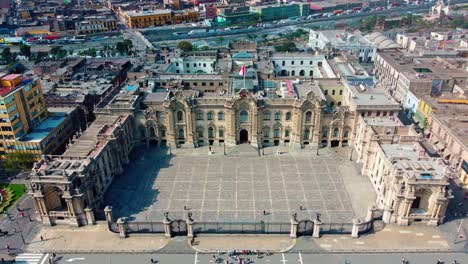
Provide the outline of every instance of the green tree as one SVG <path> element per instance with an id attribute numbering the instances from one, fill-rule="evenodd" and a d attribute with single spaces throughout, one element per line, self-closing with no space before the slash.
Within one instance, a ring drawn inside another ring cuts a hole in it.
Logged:
<path id="1" fill-rule="evenodd" d="M 16 57 L 14 53 L 11 53 L 11 51 L 9 47 L 5 47 L 2 52 L 1 55 L 1 56 L 6 63 L 9 64 L 15 61 L 16 59 Z"/>
<path id="2" fill-rule="evenodd" d="M 97 50 L 94 48 L 89 48 L 87 52 L 88 55 L 94 58 L 95 57 L 97 56 Z"/>
<path id="3" fill-rule="evenodd" d="M 122 55 L 125 53 L 125 44 L 122 42 L 117 42 L 116 45 L 116 49 L 119 54 Z"/>
<path id="4" fill-rule="evenodd" d="M 289 52 L 296 51 L 297 49 L 295 42 L 291 41 L 287 41 L 279 45 L 274 46 L 275 51 L 280 52 Z"/>
<path id="5" fill-rule="evenodd" d="M 31 169 L 35 161 L 35 157 L 33 154 L 29 153 L 16 152 L 14 153 L 8 153 L 6 154 L 6 158 L 3 164 L 4 169 L 8 172 L 15 172 L 29 170 Z"/>
<path id="6" fill-rule="evenodd" d="M 177 48 L 182 50 L 186 52 L 188 51 L 192 51 L 193 50 L 193 46 L 190 42 L 186 41 L 181 41 L 177 44 Z"/>
<path id="7" fill-rule="evenodd" d="M 66 57 L 68 53 L 68 51 L 61 48 L 62 47 L 56 46 L 50 50 L 50 52 L 55 59 L 62 59 Z"/>
<path id="8" fill-rule="evenodd" d="M 31 47 L 28 45 L 22 43 L 21 45 L 20 43 L 20 54 L 28 58 L 28 59 L 31 58 Z"/>
<path id="9" fill-rule="evenodd" d="M 37 51 L 35 58 L 35 62 L 41 61 L 43 59 L 48 57 L 50 55 L 48 54 L 50 53 L 46 52 L 39 51 L 38 53 Z"/>

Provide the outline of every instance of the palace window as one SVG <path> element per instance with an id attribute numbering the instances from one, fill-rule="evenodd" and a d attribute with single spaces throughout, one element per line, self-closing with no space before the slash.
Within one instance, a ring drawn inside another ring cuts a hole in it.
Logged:
<path id="1" fill-rule="evenodd" d="M 336 137 L 334 138 L 338 137 L 339 131 L 338 127 L 337 129 L 336 127 L 333 132 L 333 137 Z"/>
<path id="2" fill-rule="evenodd" d="M 264 113 L 264 120 L 270 120 L 270 112 L 268 111 Z"/>
<path id="3" fill-rule="evenodd" d="M 182 128 L 179 129 L 178 138 L 183 140 L 184 138 L 185 140 L 185 136 L 184 129 Z"/>
<path id="4" fill-rule="evenodd" d="M 285 131 L 285 137 L 289 137 L 289 131 L 287 128 Z"/>
<path id="5" fill-rule="evenodd" d="M 312 120 L 312 111 L 311 113 L 310 111 L 306 113 L 306 120 L 305 118 L 306 123 L 310 123 Z"/>
<path id="6" fill-rule="evenodd" d="M 183 122 L 183 111 L 178 111 L 177 114 L 177 121 L 179 122 Z"/>
<path id="7" fill-rule="evenodd" d="M 214 138 L 214 128 L 213 127 L 209 127 L 208 130 L 208 138 Z"/>
<path id="8" fill-rule="evenodd" d="M 304 140 L 308 140 L 310 135 L 310 131 L 307 127 L 304 131 L 303 138 Z"/>
<path id="9" fill-rule="evenodd" d="M 218 115 L 218 120 L 224 120 L 224 112 L 219 112 Z"/>
<path id="10" fill-rule="evenodd" d="M 240 113 L 239 118 L 240 122 L 243 123 L 248 122 L 248 112 L 246 110 L 242 110 Z"/>
<path id="11" fill-rule="evenodd" d="M 288 121 L 291 120 L 291 112 L 287 112 L 286 115 L 285 119 Z"/>
<path id="12" fill-rule="evenodd" d="M 274 138 L 279 138 L 280 136 L 280 128 L 276 127 L 274 129 Z"/>
<path id="13" fill-rule="evenodd" d="M 197 120 L 203 120 L 203 113 L 204 112 L 198 111 L 196 115 L 197 115 Z"/>
<path id="14" fill-rule="evenodd" d="M 269 128 L 264 128 L 263 130 L 263 134 L 265 138 L 268 138 L 269 136 L 269 131 L 270 133 Z"/>
<path id="15" fill-rule="evenodd" d="M 209 112 L 207 115 L 207 119 L 209 120 L 213 120 L 214 118 L 214 113 L 213 112 Z"/>
<path id="16" fill-rule="evenodd" d="M 197 131 L 198 138 L 203 138 L 204 137 L 204 133 L 203 128 L 198 128 Z"/>
<path id="17" fill-rule="evenodd" d="M 219 132 L 219 137 L 222 138 L 224 137 L 224 130 L 220 129 Z"/>
<path id="18" fill-rule="evenodd" d="M 281 118 L 281 113 L 280 112 L 276 112 L 275 115 L 275 120 L 279 121 Z"/>

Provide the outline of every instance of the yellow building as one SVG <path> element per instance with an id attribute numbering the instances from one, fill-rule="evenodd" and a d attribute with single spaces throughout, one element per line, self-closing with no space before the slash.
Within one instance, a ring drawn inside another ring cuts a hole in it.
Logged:
<path id="1" fill-rule="evenodd" d="M 178 11 L 164 10 L 153 10 L 151 11 L 127 11 L 121 13 L 124 20 L 129 28 L 140 28 L 167 25 L 199 21 L 199 13 L 194 10 L 183 10 Z"/>
<path id="2" fill-rule="evenodd" d="M 152 11 L 131 11 L 123 12 L 123 16 L 126 23 L 129 28 L 140 28 L 156 26 L 167 25 L 172 24 L 172 10 L 154 10 Z"/>
<path id="3" fill-rule="evenodd" d="M 19 74 L 4 74 L 0 76 L 0 158 L 4 158 L 6 153 L 21 152 L 27 152 L 39 155 L 47 153 L 53 153 L 74 133 L 73 124 L 70 117 L 71 112 L 65 114 L 59 112 L 48 115 L 39 79 L 30 78 L 26 78 Z"/>

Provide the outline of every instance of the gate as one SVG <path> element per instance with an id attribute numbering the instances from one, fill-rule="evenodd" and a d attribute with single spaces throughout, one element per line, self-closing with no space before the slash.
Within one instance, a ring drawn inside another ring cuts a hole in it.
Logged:
<path id="1" fill-rule="evenodd" d="M 308 236 L 308 235 L 312 236 L 313 230 L 313 222 L 309 220 L 303 220 L 298 223 L 297 230 L 297 235 L 300 236 Z"/>
<path id="2" fill-rule="evenodd" d="M 351 234 L 353 225 L 352 223 L 323 223 L 321 226 L 321 234 Z"/>
<path id="3" fill-rule="evenodd" d="M 187 236 L 187 225 L 185 221 L 183 220 L 172 220 L 170 224 L 172 237 L 173 236 Z"/>
<path id="4" fill-rule="evenodd" d="M 290 223 L 272 223 L 266 222 L 260 221 L 262 222 L 243 223 L 225 222 L 195 222 L 193 226 L 194 233 L 199 234 L 207 233 L 228 234 L 288 234 L 290 231 Z"/>

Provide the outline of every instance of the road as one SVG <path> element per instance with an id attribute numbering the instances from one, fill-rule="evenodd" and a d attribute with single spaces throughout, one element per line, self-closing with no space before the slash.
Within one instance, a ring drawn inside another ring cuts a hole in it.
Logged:
<path id="1" fill-rule="evenodd" d="M 334 264 L 373 264 L 377 263 L 382 264 L 401 264 L 404 257 L 407 261 L 407 264 L 427 264 L 436 263 L 439 258 L 446 264 L 452 264 L 455 259 L 459 263 L 468 263 L 468 255 L 461 253 L 453 253 L 449 254 L 445 253 L 414 253 L 408 254 L 394 253 L 344 254 L 329 253 L 325 254 L 280 253 L 267 256 L 261 256 L 257 258 L 256 256 L 244 256 L 240 258 L 245 261 L 249 257 L 251 262 L 243 262 L 253 264 L 263 263 L 274 264 L 317 264 L 321 263 Z M 213 263 L 211 254 L 196 254 L 157 254 L 151 255 L 147 254 L 135 255 L 130 254 L 98 255 L 57 255 L 55 263 L 72 263 L 101 264 L 110 263 L 114 264 L 135 263 L 143 264 L 144 263 L 151 263 L 152 258 L 159 264 L 173 263 L 182 264 L 206 264 Z M 226 254 L 220 256 L 221 260 L 217 263 L 225 263 Z M 230 258 L 228 263 L 232 264 L 237 263 L 234 259 Z"/>
<path id="2" fill-rule="evenodd" d="M 385 16 L 389 16 L 396 13 L 400 13 L 424 11 L 429 11 L 429 8 L 434 4 L 432 3 L 416 6 L 407 6 L 386 10 L 358 13 L 346 15 L 327 17 L 325 17 L 309 20 L 296 21 L 282 24 L 276 24 L 269 28 L 257 27 L 238 30 L 222 31 L 201 34 L 192 34 L 190 35 L 186 34 L 178 36 L 160 34 L 157 27 L 153 30 L 146 29 L 144 35 L 153 43 L 160 41 L 187 39 L 198 39 L 202 38 L 226 36 L 232 35 L 247 34 L 264 33 L 272 29 L 276 29 L 291 26 L 303 26 L 317 23 L 341 21 L 348 19 L 358 19 L 376 15 Z M 468 3 L 468 0 L 453 0 L 451 4 L 462 3 Z"/>

